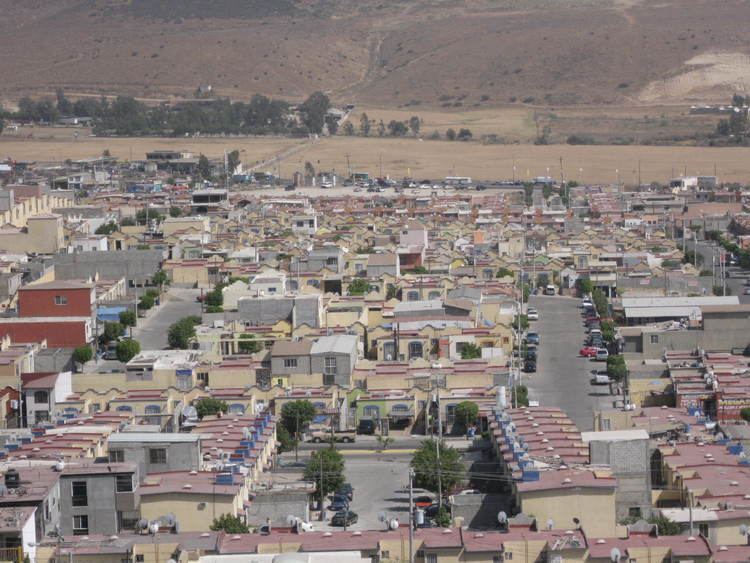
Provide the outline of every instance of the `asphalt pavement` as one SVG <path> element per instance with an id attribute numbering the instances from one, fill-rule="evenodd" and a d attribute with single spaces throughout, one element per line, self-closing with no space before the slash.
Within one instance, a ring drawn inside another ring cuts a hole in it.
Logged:
<path id="1" fill-rule="evenodd" d="M 697 245 L 692 241 L 688 240 L 686 244 L 688 250 L 695 249 L 698 254 L 702 256 L 703 262 L 701 269 L 712 271 L 714 255 L 717 261 L 721 247 L 712 241 L 698 241 Z M 744 278 L 734 277 L 736 274 L 742 272 L 742 268 L 728 266 L 727 269 L 728 276 L 726 280 L 727 289 L 729 294 L 738 296 L 740 303 L 750 303 L 750 295 L 744 295 Z M 721 285 L 719 274 L 719 268 L 718 263 L 715 267 L 717 280 L 715 285 Z"/>
<path id="2" fill-rule="evenodd" d="M 138 325 L 134 330 L 134 338 L 139 341 L 143 350 L 165 349 L 168 345 L 167 334 L 170 326 L 177 321 L 185 317 L 193 315 L 201 316 L 201 305 L 197 300 L 201 290 L 186 288 L 170 288 L 166 295 L 162 297 L 162 303 L 157 309 L 150 312 L 147 317 L 138 319 Z"/>
<path id="3" fill-rule="evenodd" d="M 606 367 L 603 362 L 596 362 L 577 355 L 586 338 L 579 307 L 580 299 L 561 296 L 531 296 L 529 305 L 539 310 L 540 320 L 531 322 L 529 330 L 540 334 L 540 341 L 536 374 L 523 374 L 522 381 L 529 389 L 529 399 L 539 401 L 541 406 L 558 407 L 567 413 L 582 432 L 593 429 L 593 411 L 611 406 L 616 397 L 609 394 L 609 386 L 591 385 L 591 369 Z"/>

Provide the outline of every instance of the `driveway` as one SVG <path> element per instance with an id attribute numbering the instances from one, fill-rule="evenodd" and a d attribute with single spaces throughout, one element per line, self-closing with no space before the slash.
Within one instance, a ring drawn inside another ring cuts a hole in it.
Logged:
<path id="1" fill-rule="evenodd" d="M 595 368 L 604 368 L 604 362 L 596 362 L 578 356 L 578 352 L 583 344 L 585 333 L 578 305 L 579 299 L 560 296 L 531 296 L 529 304 L 539 310 L 540 320 L 530 322 L 530 330 L 540 333 L 540 341 L 537 372 L 533 374 L 523 374 L 523 381 L 529 389 L 530 399 L 539 401 L 541 406 L 557 407 L 566 412 L 582 431 L 592 430 L 593 426 L 593 411 L 611 406 L 615 397 L 610 395 L 608 386 L 595 386 L 590 383 L 591 378 L 590 371 Z"/>

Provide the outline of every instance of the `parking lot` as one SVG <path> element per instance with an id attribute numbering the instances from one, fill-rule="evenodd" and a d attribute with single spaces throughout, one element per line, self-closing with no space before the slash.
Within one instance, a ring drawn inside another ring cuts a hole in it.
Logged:
<path id="1" fill-rule="evenodd" d="M 585 334 L 579 307 L 580 300 L 561 296 L 532 296 L 529 304 L 538 310 L 540 319 L 530 323 L 530 330 L 539 333 L 540 339 L 536 374 L 523 374 L 523 381 L 528 386 L 530 399 L 539 401 L 541 406 L 555 406 L 566 412 L 582 431 L 592 430 L 594 410 L 611 406 L 616 397 L 609 394 L 609 386 L 591 385 L 591 370 L 605 367 L 603 363 L 580 357 L 578 353 L 584 342 Z"/>

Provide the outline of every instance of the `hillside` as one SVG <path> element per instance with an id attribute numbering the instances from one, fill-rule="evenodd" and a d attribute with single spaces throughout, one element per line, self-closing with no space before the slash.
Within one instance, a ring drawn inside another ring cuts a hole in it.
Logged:
<path id="1" fill-rule="evenodd" d="M 544 106 L 608 104 L 661 104 L 726 100 L 733 92 L 750 90 L 750 40 L 744 24 L 750 20 L 750 4 L 741 0 L 666 0 L 659 2 L 628 0 L 152 0 L 0 0 L 0 9 L 5 16 L 0 23 L 0 99 L 13 100 L 23 93 L 40 94 L 62 85 L 69 93 L 128 93 L 144 97 L 190 96 L 199 84 L 211 83 L 219 94 L 240 99 L 259 93 L 297 100 L 320 88 L 339 100 L 386 107 L 487 108 L 510 104 Z"/>

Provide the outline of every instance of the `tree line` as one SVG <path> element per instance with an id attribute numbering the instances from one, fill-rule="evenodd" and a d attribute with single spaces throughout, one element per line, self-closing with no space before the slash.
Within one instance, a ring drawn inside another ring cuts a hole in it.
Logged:
<path id="1" fill-rule="evenodd" d="M 36 101 L 26 96 L 18 101 L 18 112 L 0 112 L 0 117 L 38 123 L 53 123 L 62 117 L 89 117 L 93 119 L 94 133 L 98 135 L 168 135 L 181 136 L 193 134 L 248 134 L 257 135 L 274 134 L 300 136 L 322 133 L 325 126 L 334 135 L 338 122 L 327 114 L 331 106 L 329 98 L 321 92 L 312 93 L 297 109 L 300 119 L 294 119 L 289 103 L 257 94 L 248 102 L 232 102 L 227 99 L 205 100 L 198 102 L 184 102 L 173 105 L 148 106 L 129 96 L 118 96 L 113 102 L 106 98 L 83 98 L 72 103 L 62 90 L 57 90 L 56 99 L 46 98 Z"/>

